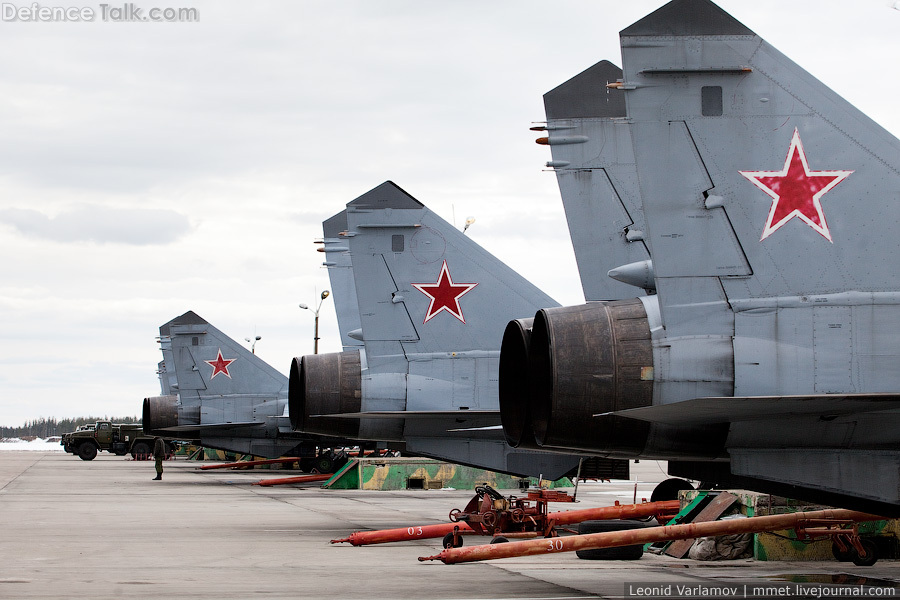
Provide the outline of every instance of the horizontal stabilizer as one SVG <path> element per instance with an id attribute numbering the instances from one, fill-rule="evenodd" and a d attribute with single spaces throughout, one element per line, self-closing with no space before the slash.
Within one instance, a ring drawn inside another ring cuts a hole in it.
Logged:
<path id="1" fill-rule="evenodd" d="M 500 410 L 464 410 L 442 411 L 412 411 L 398 410 L 396 411 L 372 411 L 349 413 L 323 414 L 309 415 L 313 418 L 341 418 L 358 419 L 362 418 L 371 419 L 393 419 L 400 418 L 407 419 L 424 418 L 428 419 L 435 418 L 450 418 L 484 416 L 496 416 L 499 420 Z"/>
<path id="2" fill-rule="evenodd" d="M 496 425 L 494 426 L 481 427 L 467 428 L 461 428 L 449 429 L 448 432 L 491 432 L 504 429 L 502 425 Z"/>
<path id="3" fill-rule="evenodd" d="M 831 394 L 786 396 L 716 397 L 699 398 L 678 402 L 598 414 L 594 417 L 618 416 L 644 421 L 674 425 L 699 425 L 743 421 L 766 420 L 796 416 L 834 416 L 846 414 L 900 409 L 900 394 L 853 394 L 837 395 Z"/>

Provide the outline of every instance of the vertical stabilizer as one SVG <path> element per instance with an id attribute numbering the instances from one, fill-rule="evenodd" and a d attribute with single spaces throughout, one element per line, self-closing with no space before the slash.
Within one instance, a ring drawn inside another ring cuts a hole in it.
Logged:
<path id="1" fill-rule="evenodd" d="M 586 300 L 591 301 L 624 299 L 643 294 L 643 289 L 653 289 L 652 278 L 636 281 L 617 275 L 627 265 L 646 265 L 646 270 L 652 270 L 648 249 L 643 240 L 644 222 L 629 123 L 626 117 L 624 92 L 607 86 L 622 78 L 622 69 L 608 61 L 601 61 L 545 94 L 544 101 L 547 120 L 544 130 L 548 133 L 537 142 L 550 146 L 553 160 L 546 164 L 555 170 Z"/>
<path id="2" fill-rule="evenodd" d="M 537 308 L 559 305 L 548 296 L 390 181 L 347 204 L 352 258 L 361 317 L 369 358 L 401 350 L 407 354 L 498 349 L 507 320 L 532 314 Z M 385 342 L 384 350 L 370 346 L 370 342 Z"/>
<path id="3" fill-rule="evenodd" d="M 147 430 L 194 439 L 209 447 L 278 458 L 304 440 L 290 431 L 285 413 L 287 405 L 287 378 L 195 313 L 190 311 L 160 326 L 160 342 L 163 358 L 160 368 L 161 386 L 164 392 L 168 388 L 172 395 L 144 399 L 143 422 Z"/>
<path id="4" fill-rule="evenodd" d="M 326 259 L 323 264 L 328 270 L 332 295 L 338 322 L 342 345 L 345 351 L 362 348 L 362 335 L 360 318 L 350 256 L 348 239 L 342 235 L 348 229 L 346 209 L 323 222 L 323 244 L 320 251 L 325 253 Z"/>

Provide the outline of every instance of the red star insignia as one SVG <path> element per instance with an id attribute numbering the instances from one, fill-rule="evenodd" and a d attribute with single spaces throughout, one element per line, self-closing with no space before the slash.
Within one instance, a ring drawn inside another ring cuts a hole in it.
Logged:
<path id="1" fill-rule="evenodd" d="M 221 349 L 219 349 L 216 360 L 212 361 L 203 361 L 213 367 L 213 371 L 210 380 L 219 374 L 223 374 L 229 378 L 231 377 L 227 367 L 237 359 L 225 359 L 222 354 Z"/>
<path id="2" fill-rule="evenodd" d="M 426 323 L 440 312 L 446 311 L 465 324 L 465 320 L 459 304 L 459 299 L 479 284 L 475 283 L 454 283 L 450 275 L 446 260 L 444 260 L 437 282 L 433 284 L 410 284 L 431 299 L 425 319 L 422 323 Z"/>
<path id="3" fill-rule="evenodd" d="M 820 200 L 822 196 L 851 174 L 853 170 L 811 171 L 809 167 L 798 129 L 795 129 L 782 171 L 738 171 L 746 178 L 773 199 L 772 206 L 760 242 L 795 217 L 799 218 L 832 243 L 832 241 Z"/>

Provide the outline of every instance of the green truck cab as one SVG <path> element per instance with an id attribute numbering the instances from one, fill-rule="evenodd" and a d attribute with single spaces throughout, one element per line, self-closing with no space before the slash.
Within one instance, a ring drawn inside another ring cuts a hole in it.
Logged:
<path id="1" fill-rule="evenodd" d="M 79 427 L 76 431 L 64 434 L 60 442 L 66 451 L 78 456 L 83 460 L 89 461 L 94 459 L 99 451 L 104 450 L 122 457 L 130 452 L 133 458 L 145 457 L 152 453 L 154 437 L 145 435 L 140 424 L 115 424 L 108 421 L 99 421 L 94 424 Z M 171 447 L 167 442 L 167 448 Z"/>

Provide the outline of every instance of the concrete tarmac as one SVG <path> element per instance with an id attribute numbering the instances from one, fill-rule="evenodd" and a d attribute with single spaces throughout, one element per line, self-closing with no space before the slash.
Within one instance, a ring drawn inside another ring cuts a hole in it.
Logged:
<path id="1" fill-rule="evenodd" d="M 679 597 L 679 591 L 698 591 L 693 597 L 715 598 L 714 589 L 735 589 L 734 597 L 815 597 L 797 593 L 796 581 L 845 591 L 879 589 L 878 597 L 900 596 L 900 563 L 884 560 L 869 568 L 835 562 L 766 563 L 743 560 L 710 563 L 646 554 L 640 561 L 584 561 L 569 553 L 459 565 L 417 562 L 417 557 L 439 553 L 440 539 L 363 547 L 328 543 L 354 531 L 443 523 L 452 508 L 463 508 L 474 492 L 470 490 L 363 491 L 323 490 L 316 484 L 267 488 L 251 485 L 260 479 L 293 474 L 281 471 L 199 471 L 193 461 L 166 461 L 163 481 L 155 481 L 153 464 L 105 454 L 88 463 L 66 453 L 0 452 L 0 598 L 106 599 L 205 598 L 480 599 L 648 598 L 661 596 L 628 593 L 655 586 L 662 596 Z M 666 477 L 661 466 L 647 461 L 633 466 L 633 482 L 592 482 L 579 487 L 577 504 L 557 505 L 559 509 L 601 506 L 648 497 L 654 483 Z M 793 593 L 778 594 L 778 586 L 793 586 Z M 773 596 L 754 592 L 766 585 Z M 483 539 L 468 537 L 466 546 Z"/>

